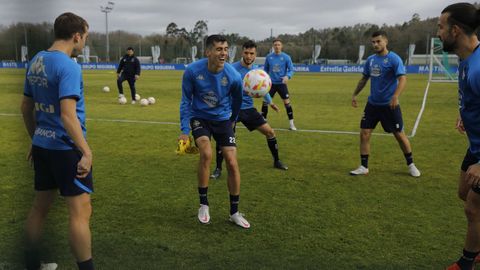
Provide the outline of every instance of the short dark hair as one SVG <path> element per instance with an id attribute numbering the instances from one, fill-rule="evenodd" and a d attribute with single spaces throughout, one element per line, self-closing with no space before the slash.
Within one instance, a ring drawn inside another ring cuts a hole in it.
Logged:
<path id="1" fill-rule="evenodd" d="M 272 43 L 272 44 L 276 42 L 284 43 L 281 41 L 283 40 L 281 40 L 278 38 L 277 38 L 273 40 Z"/>
<path id="2" fill-rule="evenodd" d="M 75 33 L 79 33 L 83 36 L 89 27 L 89 26 L 85 19 L 75 14 L 70 12 L 66 12 L 57 17 L 54 23 L 54 32 L 56 40 L 69 40 Z"/>
<path id="3" fill-rule="evenodd" d="M 227 40 L 225 36 L 217 34 L 215 34 L 207 37 L 206 42 L 206 49 L 211 49 L 214 45 L 215 42 L 219 42 L 222 43 L 227 42 Z"/>
<path id="4" fill-rule="evenodd" d="M 383 30 L 380 30 L 373 32 L 371 36 L 373 39 L 373 37 L 382 36 L 388 39 L 388 37 L 387 33 Z"/>
<path id="5" fill-rule="evenodd" d="M 257 48 L 257 44 L 253 41 L 251 40 L 246 41 L 244 44 L 243 42 L 242 48 L 244 49 Z"/>
<path id="6" fill-rule="evenodd" d="M 447 21 L 450 27 L 456 25 L 462 29 L 463 29 L 465 33 L 469 35 L 473 34 L 480 24 L 480 12 L 474 5 L 469 3 L 464 2 L 462 3 L 458 3 L 452 4 L 446 7 L 440 14 L 449 13 Z"/>
<path id="7" fill-rule="evenodd" d="M 133 47 L 127 47 L 126 51 L 127 49 L 127 51 L 130 50 L 134 51 Z"/>

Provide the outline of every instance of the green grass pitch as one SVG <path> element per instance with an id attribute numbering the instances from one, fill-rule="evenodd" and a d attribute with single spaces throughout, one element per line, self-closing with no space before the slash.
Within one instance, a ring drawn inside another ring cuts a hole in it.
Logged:
<path id="1" fill-rule="evenodd" d="M 92 227 L 94 260 L 98 269 L 440 269 L 457 259 L 463 246 L 466 225 L 462 204 L 456 196 L 459 167 L 467 146 L 466 137 L 459 135 L 454 126 L 457 115 L 457 86 L 453 84 L 432 84 L 424 114 L 415 137 L 411 138 L 415 162 L 423 175 L 418 179 L 410 177 L 398 144 L 392 136 L 373 136 L 369 176 L 351 177 L 347 173 L 359 165 L 359 135 L 307 132 L 301 130 L 347 131 L 358 132 L 361 114 L 369 91 L 368 86 L 359 96 L 360 108 L 354 109 L 350 104 L 352 91 L 360 78 L 359 74 L 315 74 L 297 73 L 289 84 L 297 132 L 286 131 L 288 122 L 284 107 L 280 113 L 269 112 L 269 122 L 276 130 L 281 158 L 289 167 L 289 171 L 274 170 L 264 136 L 238 128 L 238 156 L 242 179 L 240 208 L 252 225 L 251 230 L 244 230 L 228 222 L 228 197 L 225 174 L 219 180 L 210 182 L 209 197 L 212 222 L 204 227 L 196 219 L 198 204 L 196 177 L 197 155 L 177 156 L 174 152 L 179 131 L 179 102 L 181 94 L 181 71 L 144 71 L 136 86 L 141 97 L 155 96 L 157 103 L 147 107 L 117 104 L 114 71 L 84 71 L 86 100 L 88 139 L 94 154 L 94 183 Z M 25 160 L 29 142 L 19 113 L 24 74 L 24 70 L 2 69 L 0 75 L 0 269 L 20 269 L 23 225 L 34 195 L 32 181 L 33 171 Z M 48 217 L 43 243 L 45 260 L 59 263 L 59 269 L 77 269 L 68 246 L 66 208 L 60 196 Z M 410 134 L 421 105 L 426 83 L 426 76 L 409 75 L 406 91 L 400 96 L 406 131 Z M 100 91 L 106 84 L 113 90 L 109 94 Z M 281 106 L 281 101 L 277 95 L 273 101 Z M 109 122 L 115 119 L 133 122 Z M 384 133 L 380 126 L 374 132 Z"/>

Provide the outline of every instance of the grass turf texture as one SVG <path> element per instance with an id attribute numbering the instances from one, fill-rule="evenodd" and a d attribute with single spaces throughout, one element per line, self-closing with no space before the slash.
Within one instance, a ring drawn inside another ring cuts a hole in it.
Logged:
<path id="1" fill-rule="evenodd" d="M 453 130 L 457 112 L 457 86 L 453 84 L 432 84 L 426 108 L 416 136 L 411 139 L 415 162 L 423 175 L 418 179 L 410 177 L 402 154 L 395 139 L 389 136 L 372 136 L 369 176 L 352 177 L 347 173 L 359 165 L 359 139 L 357 135 L 348 135 L 277 131 L 281 159 L 289 166 L 289 171 L 274 170 L 264 136 L 238 128 L 238 156 L 242 179 L 240 208 L 252 225 L 251 230 L 244 230 L 228 222 L 229 209 L 225 170 L 220 180 L 210 182 L 209 195 L 212 223 L 206 226 L 200 225 L 196 218 L 198 203 L 196 175 L 197 155 L 178 156 L 174 154 L 180 126 L 173 124 L 123 123 L 87 120 L 88 139 L 94 154 L 95 192 L 92 197 L 93 205 L 92 227 L 94 260 L 98 269 L 428 269 L 440 269 L 457 259 L 463 246 L 466 224 L 461 203 L 455 196 L 460 163 L 467 147 L 466 139 Z M 1 172 L 0 201 L 0 269 L 20 269 L 23 226 L 34 195 L 32 184 L 33 172 L 25 160 L 29 142 L 20 116 L 1 115 L 0 120 L 0 168 Z M 359 97 L 360 107 L 354 110 L 350 105 L 351 93 L 360 78 L 359 74 L 313 74 L 297 73 L 289 83 L 296 126 L 300 129 L 358 131 L 359 121 L 369 91 L 368 84 Z M 113 71 L 84 71 L 87 117 L 93 119 L 123 119 L 149 121 L 178 122 L 182 72 L 168 71 L 144 71 L 136 86 L 142 97 L 155 96 L 157 104 L 145 107 L 118 104 Z M 44 259 L 59 263 L 59 269 L 75 269 L 76 265 L 68 247 L 66 206 L 60 196 L 49 215 L 44 236 Z M 22 95 L 24 70 L 0 69 L 0 114 L 18 114 Z M 401 102 L 406 129 L 410 133 L 420 107 L 426 83 L 426 77 L 410 75 Z M 279 114 L 270 109 L 268 119 L 273 128 L 289 128 L 284 106 Z M 100 91 L 106 84 L 113 90 L 109 94 Z M 282 104 L 277 94 L 273 101 Z M 375 132 L 383 133 L 379 125 Z M 259 109 L 261 100 L 255 100 Z"/>

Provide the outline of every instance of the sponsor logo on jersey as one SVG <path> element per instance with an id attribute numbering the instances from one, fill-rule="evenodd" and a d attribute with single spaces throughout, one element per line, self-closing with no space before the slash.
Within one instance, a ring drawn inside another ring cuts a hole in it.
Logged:
<path id="1" fill-rule="evenodd" d="M 34 85 L 42 87 L 48 87 L 47 72 L 46 74 L 45 67 L 43 57 L 44 56 L 40 56 L 36 58 L 34 62 L 32 62 L 29 68 L 27 75 L 27 79 L 30 85 L 34 86 Z"/>
<path id="2" fill-rule="evenodd" d="M 47 129 L 41 128 L 36 128 L 34 135 L 43 137 L 55 139 L 56 138 L 56 134 L 54 130 Z"/>
<path id="3" fill-rule="evenodd" d="M 224 76 L 221 81 L 221 85 L 224 86 L 224 87 L 228 85 L 228 80 L 226 76 Z"/>
<path id="4" fill-rule="evenodd" d="M 35 102 L 35 110 L 37 111 L 41 111 L 47 113 L 54 113 L 55 111 L 54 105 L 49 105 L 37 102 Z"/>
<path id="5" fill-rule="evenodd" d="M 275 73 L 281 72 L 281 68 L 279 64 L 275 64 L 272 68 L 272 72 L 276 72 Z"/>
<path id="6" fill-rule="evenodd" d="M 217 106 L 218 104 L 218 98 L 215 92 L 211 91 L 202 96 L 202 100 L 210 107 L 213 108 Z"/>
<path id="7" fill-rule="evenodd" d="M 373 77 L 379 77 L 381 74 L 381 67 L 377 64 L 375 64 L 371 67 L 370 74 Z"/>

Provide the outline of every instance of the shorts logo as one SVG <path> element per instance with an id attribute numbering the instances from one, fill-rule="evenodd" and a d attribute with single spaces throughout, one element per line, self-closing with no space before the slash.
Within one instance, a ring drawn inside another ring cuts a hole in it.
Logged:
<path id="1" fill-rule="evenodd" d="M 228 81 L 227 77 L 224 76 L 221 81 L 221 85 L 223 86 L 227 86 L 228 85 Z"/>
<path id="2" fill-rule="evenodd" d="M 192 130 L 198 130 L 196 129 L 201 128 L 201 125 L 200 121 L 196 120 L 194 120 L 191 125 L 192 125 Z"/>
<path id="3" fill-rule="evenodd" d="M 218 98 L 216 94 L 212 91 L 210 91 L 202 96 L 202 100 L 211 108 L 213 108 L 217 106 L 218 104 Z"/>

